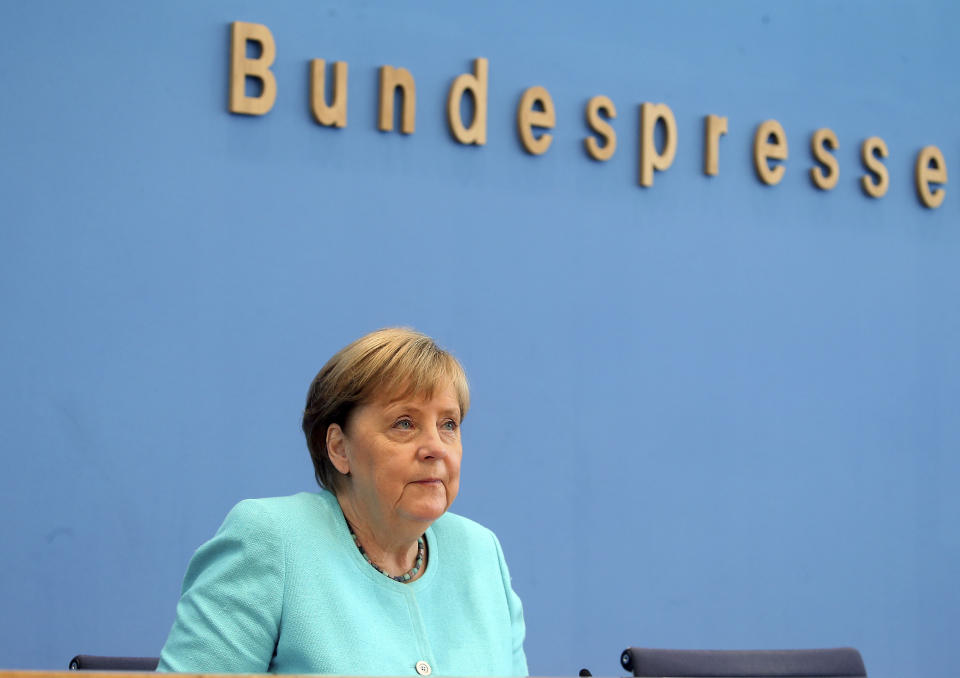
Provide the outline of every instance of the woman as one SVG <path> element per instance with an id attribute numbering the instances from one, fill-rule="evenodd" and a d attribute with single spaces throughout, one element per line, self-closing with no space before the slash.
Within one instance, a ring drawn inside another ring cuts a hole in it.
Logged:
<path id="1" fill-rule="evenodd" d="M 241 502 L 230 512 L 216 535 L 196 552 L 188 567 L 174 625 L 161 655 L 159 671 L 226 673 L 318 673 L 348 675 L 528 675 L 523 645 L 525 630 L 520 600 L 513 591 L 501 548 L 494 534 L 482 526 L 447 511 L 458 493 L 461 453 L 460 424 L 469 407 L 468 385 L 460 363 L 426 336 L 407 329 L 385 329 L 366 335 L 341 350 L 322 368 L 310 387 L 302 425 L 321 492 Z"/>

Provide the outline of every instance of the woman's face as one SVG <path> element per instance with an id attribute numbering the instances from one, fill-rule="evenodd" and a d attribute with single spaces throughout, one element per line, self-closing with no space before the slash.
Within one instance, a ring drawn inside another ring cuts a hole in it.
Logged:
<path id="1" fill-rule="evenodd" d="M 350 491 L 354 498 L 374 519 L 386 522 L 398 519 L 420 522 L 433 522 L 449 508 L 458 493 L 461 456 L 460 409 L 453 385 L 435 389 L 431 398 L 411 396 L 397 399 L 386 397 L 360 405 L 351 414 L 343 433 L 342 456 L 350 473 Z M 331 458 L 341 472 L 345 472 L 331 454 Z"/>

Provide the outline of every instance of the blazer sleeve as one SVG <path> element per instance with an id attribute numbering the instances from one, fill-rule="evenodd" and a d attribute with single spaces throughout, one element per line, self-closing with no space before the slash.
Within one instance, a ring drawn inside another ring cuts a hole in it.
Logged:
<path id="1" fill-rule="evenodd" d="M 525 624 L 521 600 L 512 588 L 511 579 L 499 539 L 494 535 L 494 540 L 499 561 L 499 566 L 511 621 L 511 627 L 513 662 L 513 676 L 528 676 L 529 672 L 523 646 L 525 635 Z"/>
<path id="2" fill-rule="evenodd" d="M 198 549 L 190 562 L 184 580 L 174 623 L 160 657 L 158 671 L 198 673 L 267 673 L 278 639 L 283 599 L 285 558 L 283 540 L 265 506 L 255 500 L 244 500 L 232 509 L 213 538 Z"/>

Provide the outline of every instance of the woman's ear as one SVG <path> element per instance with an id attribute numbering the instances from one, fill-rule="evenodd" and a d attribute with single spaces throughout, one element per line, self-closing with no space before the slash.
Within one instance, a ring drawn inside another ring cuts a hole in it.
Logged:
<path id="1" fill-rule="evenodd" d="M 328 457 L 335 468 L 343 475 L 349 475 L 350 467 L 346 452 L 346 442 L 344 434 L 339 424 L 334 423 L 329 425 L 326 434 L 326 446 Z"/>

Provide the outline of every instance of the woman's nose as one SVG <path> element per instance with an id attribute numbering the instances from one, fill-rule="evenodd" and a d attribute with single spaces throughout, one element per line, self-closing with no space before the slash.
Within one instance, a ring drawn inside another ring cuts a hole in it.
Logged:
<path id="1" fill-rule="evenodd" d="M 439 430 L 435 427 L 425 429 L 419 450 L 418 450 L 420 458 L 425 460 L 432 459 L 441 459 L 446 457 L 448 453 L 446 444 L 441 435 Z"/>

